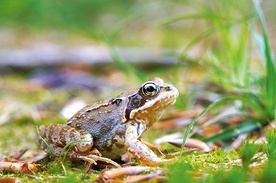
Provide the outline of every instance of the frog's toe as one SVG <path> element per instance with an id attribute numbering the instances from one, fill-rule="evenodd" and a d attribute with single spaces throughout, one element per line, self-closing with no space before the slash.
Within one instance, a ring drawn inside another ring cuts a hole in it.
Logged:
<path id="1" fill-rule="evenodd" d="M 95 161 L 100 161 L 108 163 L 114 165 L 116 167 L 121 167 L 119 164 L 112 160 L 111 159 L 99 156 L 90 154 L 90 155 L 87 156 L 87 158 L 93 159 Z"/>
<path id="2" fill-rule="evenodd" d="M 141 159 L 141 164 L 143 165 L 152 166 L 156 166 L 160 164 L 167 164 L 172 162 L 176 159 L 168 159 L 154 158 L 156 159 L 149 160 L 145 160 Z"/>
<path id="3" fill-rule="evenodd" d="M 161 159 L 161 162 L 158 164 L 165 164 L 170 163 L 176 160 L 174 159 L 176 158 L 171 158 L 173 159 Z"/>

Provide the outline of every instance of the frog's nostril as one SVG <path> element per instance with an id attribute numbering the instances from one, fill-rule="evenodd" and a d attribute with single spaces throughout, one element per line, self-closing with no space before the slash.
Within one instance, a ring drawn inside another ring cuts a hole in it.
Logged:
<path id="1" fill-rule="evenodd" d="M 165 90 L 168 91 L 172 90 L 172 87 L 171 86 L 167 86 L 166 85 Z"/>

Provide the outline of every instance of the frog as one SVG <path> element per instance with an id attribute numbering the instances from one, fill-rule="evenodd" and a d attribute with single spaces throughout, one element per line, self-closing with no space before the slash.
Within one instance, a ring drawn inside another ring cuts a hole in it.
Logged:
<path id="1" fill-rule="evenodd" d="M 81 109 L 64 124 L 54 124 L 42 125 L 38 127 L 39 139 L 39 143 L 41 147 L 47 154 L 51 154 L 55 156 L 60 156 L 64 151 L 64 147 L 67 147 L 66 153 L 66 157 L 71 160 L 85 161 L 91 166 L 99 161 L 106 162 L 118 167 L 121 166 L 116 162 L 124 153 L 130 153 L 144 165 L 153 166 L 169 161 L 169 159 L 159 158 L 141 139 L 141 135 L 155 123 L 159 120 L 165 110 L 174 104 L 179 94 L 178 90 L 171 84 L 166 84 L 160 77 L 155 77 L 145 82 L 138 88 L 127 91 L 116 97 L 94 104 L 88 105 Z"/>

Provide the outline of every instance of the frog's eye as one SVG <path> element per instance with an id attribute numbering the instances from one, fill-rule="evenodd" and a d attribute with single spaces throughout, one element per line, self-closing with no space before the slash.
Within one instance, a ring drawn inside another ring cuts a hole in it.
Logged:
<path id="1" fill-rule="evenodd" d="M 146 84 L 142 86 L 141 90 L 144 96 L 151 97 L 156 96 L 154 95 L 158 94 L 160 88 L 159 87 L 159 86 L 154 83 L 146 83 Z"/>

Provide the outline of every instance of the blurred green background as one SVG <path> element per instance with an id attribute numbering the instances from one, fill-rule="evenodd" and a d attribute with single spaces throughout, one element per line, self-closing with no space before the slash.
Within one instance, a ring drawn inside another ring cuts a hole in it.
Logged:
<path id="1" fill-rule="evenodd" d="M 207 117 L 214 118 L 213 124 L 204 125 L 199 123 L 200 128 L 215 126 L 215 132 L 207 137 L 199 131 L 194 132 L 195 137 L 209 143 L 223 142 L 220 147 L 229 147 L 229 140 L 240 135 L 236 131 L 255 135 L 257 128 L 260 132 L 258 138 L 265 138 L 262 130 L 276 119 L 276 64 L 274 56 L 276 49 L 276 0 L 259 1 L 241 0 L 174 0 L 170 1 L 160 0 L 143 1 L 139 0 L 126 1 L 90 0 L 0 0 L 0 133 L 2 137 L 0 148 L 4 154 L 11 154 L 28 146 L 31 150 L 38 151 L 39 147 L 35 142 L 36 137 L 35 126 L 52 123 L 64 123 L 65 119 L 60 110 L 71 101 L 79 99 L 86 104 L 113 97 L 138 85 L 153 76 L 159 76 L 179 89 L 180 95 L 174 107 L 183 123 L 180 127 L 178 121 L 171 121 L 173 128 L 152 131 L 145 134 L 146 140 L 152 140 L 162 135 L 174 132 L 185 133 L 187 125 L 186 118 L 182 116 L 187 110 L 198 110 L 206 112 L 210 109 L 206 106 L 223 104 L 211 110 Z M 246 180 L 260 180 L 260 175 L 247 171 L 253 157 L 257 150 L 254 150 L 248 161 L 242 160 L 247 174 L 251 176 Z M 222 166 L 209 182 L 215 182 L 225 170 Z M 183 177 L 183 172 L 176 171 L 171 173 L 171 177 Z M 240 169 L 235 169 L 229 176 L 236 178 L 236 172 L 240 173 Z M 201 158 L 197 158 L 201 167 L 192 170 L 204 169 Z M 183 164 L 175 164 L 175 169 L 183 168 Z M 91 54 L 99 59 L 91 62 Z M 258 7 L 262 9 L 266 22 L 259 11 Z M 209 166 L 215 165 L 220 168 L 220 161 Z M 187 163 L 185 157 L 189 160 L 189 156 L 184 156 L 183 160 Z M 190 170 L 190 165 L 184 169 Z M 228 179 L 227 175 L 221 179 Z M 37 84 L 36 79 L 42 82 Z M 241 177 L 240 181 L 246 178 Z"/>
<path id="2" fill-rule="evenodd" d="M 107 42 L 118 45 L 125 46 L 145 46 L 181 48 L 187 44 L 194 37 L 209 26 L 203 19 L 216 17 L 208 17 L 207 10 L 212 11 L 212 9 L 216 11 L 216 15 L 232 19 L 224 20 L 232 23 L 243 17 L 250 18 L 251 8 L 251 1 L 246 0 L 229 2 L 225 0 L 219 1 L 210 1 L 208 2 L 200 0 L 194 1 L 185 0 L 181 1 L 177 0 L 170 1 L 160 0 L 139 1 L 137 0 L 129 1 L 117 0 L 119 1 L 97 0 L 67 1 L 61 0 L 23 0 L 25 1 L 15 0 L 11 1 L 7 0 L 0 1 L 0 25 L 2 30 L 8 29 L 27 36 L 35 35 L 38 33 L 63 32 L 59 34 L 69 34 L 72 36 L 81 36 L 90 39 Z M 262 1 L 262 6 L 270 26 L 268 29 L 272 31 L 276 29 L 272 23 L 276 21 L 274 8 L 276 3 L 273 0 L 269 1 Z"/>

